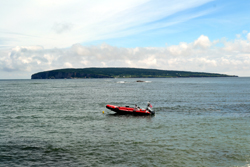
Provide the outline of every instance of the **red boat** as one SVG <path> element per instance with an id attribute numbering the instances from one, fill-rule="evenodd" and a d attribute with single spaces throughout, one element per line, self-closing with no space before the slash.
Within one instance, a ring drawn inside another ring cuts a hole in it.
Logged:
<path id="1" fill-rule="evenodd" d="M 143 115 L 153 115 L 156 113 L 149 107 L 146 108 L 148 109 L 140 109 L 138 106 L 138 108 L 126 106 L 125 107 L 121 106 L 117 106 L 108 104 L 107 106 L 106 104 L 106 108 L 107 108 L 117 113 L 118 114 L 128 114 Z"/>

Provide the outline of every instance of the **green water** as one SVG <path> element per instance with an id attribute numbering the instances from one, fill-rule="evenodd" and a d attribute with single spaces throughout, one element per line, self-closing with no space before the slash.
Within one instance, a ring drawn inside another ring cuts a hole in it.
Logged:
<path id="1" fill-rule="evenodd" d="M 135 79 L 90 79 L 68 80 L 0 80 L 0 166 L 158 166 L 241 166 L 248 167 L 250 163 L 250 78 L 170 78 L 166 79 L 142 79 L 150 82 L 137 83 Z M 156 113 L 154 117 L 148 116 L 119 116 L 105 108 L 106 104 L 111 104 L 124 106 L 136 104 L 145 108 L 148 101 L 150 100 Z"/>

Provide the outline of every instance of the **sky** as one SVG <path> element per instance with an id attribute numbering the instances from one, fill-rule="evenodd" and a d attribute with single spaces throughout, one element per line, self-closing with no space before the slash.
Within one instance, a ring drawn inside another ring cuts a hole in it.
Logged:
<path id="1" fill-rule="evenodd" d="M 7 0 L 0 0 L 0 79 L 30 79 L 32 74 L 43 71 L 66 68 L 109 67 L 127 67 L 202 72 L 209 72 L 250 77 L 250 0 L 244 0 L 160 0 L 95 0 L 91 1 L 85 0 Z"/>

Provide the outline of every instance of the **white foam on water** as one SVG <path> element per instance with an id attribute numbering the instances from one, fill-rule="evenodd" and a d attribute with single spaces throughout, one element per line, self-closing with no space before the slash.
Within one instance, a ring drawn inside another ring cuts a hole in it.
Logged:
<path id="1" fill-rule="evenodd" d="M 125 81 L 119 81 L 116 83 L 125 83 Z"/>

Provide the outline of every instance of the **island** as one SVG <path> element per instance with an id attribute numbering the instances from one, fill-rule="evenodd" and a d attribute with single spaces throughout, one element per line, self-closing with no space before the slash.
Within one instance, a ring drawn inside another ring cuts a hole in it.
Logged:
<path id="1" fill-rule="evenodd" d="M 167 78 L 188 77 L 238 77 L 234 75 L 219 74 L 215 73 L 196 72 L 184 71 L 160 70 L 156 69 L 131 68 L 125 68 L 113 67 L 111 68 L 75 68 L 59 69 L 41 72 L 36 73 L 31 76 L 31 79 L 69 79 L 90 78 Z"/>
<path id="2" fill-rule="evenodd" d="M 111 68 L 75 68 L 59 69 L 41 72 L 36 73 L 31 76 L 31 79 L 71 79 L 92 78 L 163 78 L 196 77 L 238 77 L 234 75 L 230 75 L 213 73 L 198 72 L 182 71 L 162 70 L 156 69 L 131 68 L 125 68 L 113 67 Z"/>

